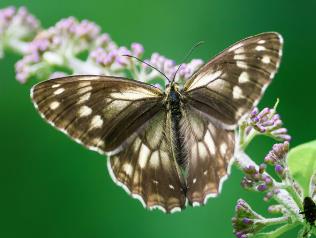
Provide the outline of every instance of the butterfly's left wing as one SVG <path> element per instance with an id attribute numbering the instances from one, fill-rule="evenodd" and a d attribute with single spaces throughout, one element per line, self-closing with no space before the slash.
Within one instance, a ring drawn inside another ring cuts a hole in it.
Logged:
<path id="1" fill-rule="evenodd" d="M 163 93 L 159 89 L 147 84 L 124 78 L 108 76 L 78 75 L 48 80 L 35 85 L 32 89 L 31 97 L 36 108 L 42 117 L 55 127 L 77 142 L 92 150 L 95 150 L 101 153 L 112 153 L 123 148 L 126 140 L 146 122 L 162 109 L 163 105 L 162 101 L 163 97 Z"/>
<path id="2" fill-rule="evenodd" d="M 81 75 L 55 79 L 42 82 L 32 88 L 32 98 L 36 108 L 44 119 L 76 141 L 91 149 L 110 155 L 108 162 L 108 168 L 115 182 L 124 187 L 134 197 L 140 199 L 147 208 L 160 208 L 167 212 L 173 212 L 184 208 L 186 199 L 185 194 L 185 182 L 170 148 L 171 141 L 170 120 L 163 104 L 163 93 L 153 86 L 132 80 L 108 76 L 85 76 Z"/>
<path id="3" fill-rule="evenodd" d="M 251 37 L 245 39 L 233 45 L 218 55 L 206 64 L 193 75 L 191 79 L 186 82 L 182 93 L 187 103 L 212 117 L 228 128 L 233 128 L 237 123 L 241 117 L 247 113 L 256 105 L 274 76 L 279 66 L 282 53 L 282 47 L 283 41 L 281 36 L 277 33 L 272 32 L 270 33 L 264 33 Z"/>

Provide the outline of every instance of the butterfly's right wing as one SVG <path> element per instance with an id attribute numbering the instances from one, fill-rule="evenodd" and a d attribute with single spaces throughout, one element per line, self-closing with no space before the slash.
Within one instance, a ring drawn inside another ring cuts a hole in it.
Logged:
<path id="1" fill-rule="evenodd" d="M 146 123 L 138 132 L 133 135 L 124 149 L 117 154 L 113 155 L 108 161 L 108 168 L 113 179 L 118 185 L 123 187 L 131 196 L 140 200 L 144 206 L 150 209 L 158 208 L 166 212 L 171 212 L 179 211 L 185 207 L 186 199 L 186 187 L 184 179 L 177 164 L 171 149 L 171 121 L 167 112 L 161 111 Z"/>
<path id="2" fill-rule="evenodd" d="M 250 112 L 252 108 L 256 105 L 274 76 L 280 64 L 282 53 L 283 40 L 280 34 L 272 32 L 258 34 L 240 41 L 223 51 L 202 67 L 186 82 L 182 94 L 185 98 L 187 103 L 199 110 L 207 114 L 227 128 L 235 128 L 240 118 Z"/>
<path id="3" fill-rule="evenodd" d="M 219 124 L 214 122 L 211 117 L 189 105 L 185 105 L 182 109 L 182 116 L 183 114 L 181 132 L 183 136 L 187 150 L 187 161 L 188 161 L 186 182 L 187 186 L 187 196 L 189 203 L 195 206 L 206 204 L 208 198 L 217 196 L 221 191 L 222 185 L 230 172 L 230 168 L 233 161 L 234 150 L 235 146 L 235 131 L 226 130 Z"/>
<path id="4" fill-rule="evenodd" d="M 163 108 L 163 93 L 158 89 L 150 85 L 135 81 L 117 77 L 97 76 L 87 76 L 81 75 L 47 80 L 36 85 L 32 88 L 31 95 L 34 105 L 42 117 L 55 127 L 63 132 L 79 143 L 92 150 L 95 150 L 101 153 L 112 153 L 122 148 L 126 140 L 136 131 L 159 111 Z"/>

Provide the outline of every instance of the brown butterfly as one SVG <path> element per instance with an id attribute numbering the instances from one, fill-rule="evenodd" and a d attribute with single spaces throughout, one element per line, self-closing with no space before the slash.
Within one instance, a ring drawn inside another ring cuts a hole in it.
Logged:
<path id="1" fill-rule="evenodd" d="M 163 92 L 152 85 L 120 77 L 83 75 L 58 78 L 39 83 L 32 88 L 31 96 L 35 106 L 43 118 L 76 141 L 90 149 L 108 155 L 108 168 L 113 180 L 135 198 L 139 199 L 148 209 L 158 208 L 167 212 L 181 211 L 188 203 L 194 206 L 205 204 L 208 198 L 217 196 L 225 179 L 229 173 L 235 150 L 235 129 L 241 117 L 247 114 L 257 104 L 263 93 L 277 71 L 282 53 L 282 37 L 277 33 L 261 33 L 243 40 L 225 50 L 203 66 L 181 87 L 173 79 Z"/>

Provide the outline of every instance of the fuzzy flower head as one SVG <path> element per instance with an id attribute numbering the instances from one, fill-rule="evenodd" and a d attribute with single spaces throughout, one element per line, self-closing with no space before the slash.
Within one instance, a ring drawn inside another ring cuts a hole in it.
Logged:
<path id="1" fill-rule="evenodd" d="M 45 80 L 50 72 L 52 66 L 61 66 L 65 67 L 77 55 L 85 51 L 92 49 L 96 40 L 99 36 L 100 28 L 95 24 L 86 20 L 78 22 L 73 16 L 58 22 L 52 27 L 47 30 L 40 32 L 28 46 L 27 53 L 16 65 L 17 79 L 23 83 L 32 76 L 42 76 Z"/>
<path id="2" fill-rule="evenodd" d="M 32 15 L 27 11 L 25 7 L 20 7 L 18 10 L 14 7 L 8 7 L 0 10 L 0 57 L 4 56 L 3 55 L 3 48 L 7 47 L 8 48 L 13 48 L 11 49 L 18 48 L 23 54 L 26 50 L 26 45 L 22 42 L 32 39 L 35 35 L 40 29 L 40 24 L 38 20 Z"/>
<path id="3" fill-rule="evenodd" d="M 144 49 L 142 44 L 135 42 L 128 47 L 120 46 L 112 40 L 109 34 L 105 33 L 101 34 L 99 26 L 92 22 L 87 20 L 80 21 L 73 17 L 69 17 L 61 20 L 47 30 L 39 31 L 39 24 L 37 20 L 27 12 L 25 8 L 16 9 L 12 7 L 0 10 L 0 58 L 1 56 L 3 47 L 10 48 L 3 44 L 10 42 L 16 47 L 18 41 L 21 46 L 20 50 L 24 56 L 21 60 L 16 63 L 16 77 L 19 82 L 24 83 L 32 77 L 42 80 L 47 80 L 57 67 L 64 69 L 66 74 L 88 74 L 103 75 L 127 77 L 136 80 L 152 84 L 158 84 L 163 88 L 168 82 L 161 73 L 148 66 L 145 62 L 156 68 L 164 74 L 171 80 L 174 76 L 179 66 L 172 60 L 157 53 L 152 54 L 148 59 L 143 59 Z M 203 64 L 203 60 L 195 59 L 188 63 L 183 63 L 179 69 L 175 79 L 181 86 Z M 25 41 L 28 36 L 29 41 Z"/>
<path id="4" fill-rule="evenodd" d="M 262 192 L 267 192 L 273 189 L 273 180 L 270 176 L 265 173 L 266 168 L 266 164 L 261 164 L 257 169 L 254 165 L 250 165 L 244 169 L 245 176 L 242 181 L 241 184 L 245 189 L 257 191 Z"/>
<path id="5" fill-rule="evenodd" d="M 289 143 L 290 142 L 286 141 L 285 142 L 273 145 L 273 146 L 272 150 L 268 153 L 264 160 L 265 162 L 266 163 L 271 165 L 275 167 L 275 172 L 282 178 L 284 177 L 285 173 L 285 169 L 287 169 L 286 158 L 286 156 L 289 150 Z"/>
<path id="6" fill-rule="evenodd" d="M 93 46 L 95 41 L 99 35 L 100 29 L 96 24 L 87 20 L 79 21 L 72 17 L 68 17 L 70 18 L 60 20 L 56 25 L 50 28 L 46 31 L 41 32 L 33 41 L 29 46 L 29 50 L 31 54 L 40 54 L 40 55 L 44 52 L 50 51 L 65 57 L 76 55 L 86 50 L 90 50 Z"/>
<path id="7" fill-rule="evenodd" d="M 264 228 L 266 226 L 260 221 L 264 219 L 262 216 L 253 211 L 251 207 L 243 200 L 239 199 L 236 206 L 235 211 L 236 212 L 235 217 L 232 218 L 232 221 L 234 232 L 237 238 L 246 238 L 251 237 L 260 230 Z"/>
<path id="8" fill-rule="evenodd" d="M 132 55 L 141 54 L 138 50 L 136 53 L 129 49 L 123 46 L 119 47 L 115 44 L 114 43 L 110 43 L 110 44 L 103 48 L 99 47 L 94 50 L 90 52 L 89 59 L 98 67 L 99 67 L 105 71 L 109 71 L 108 75 L 109 74 L 117 76 L 122 76 L 124 75 L 120 75 L 120 72 L 125 69 L 129 69 L 130 70 L 132 69 L 132 65 L 133 59 L 130 58 L 124 55 Z"/>
<path id="9" fill-rule="evenodd" d="M 246 122 L 249 126 L 245 129 L 248 134 L 253 130 L 258 131 L 256 132 L 261 133 L 269 136 L 272 137 L 277 140 L 282 141 L 289 141 L 291 140 L 291 136 L 287 134 L 287 129 L 283 127 L 283 123 L 281 119 L 279 114 L 276 113 L 275 109 L 265 108 L 262 110 L 260 112 L 258 108 L 254 108 Z"/>

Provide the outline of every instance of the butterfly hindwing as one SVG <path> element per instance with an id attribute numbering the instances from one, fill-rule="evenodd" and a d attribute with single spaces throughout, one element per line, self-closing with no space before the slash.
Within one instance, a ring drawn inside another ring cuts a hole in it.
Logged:
<path id="1" fill-rule="evenodd" d="M 279 66 L 282 53 L 282 47 L 283 41 L 281 36 L 277 33 L 264 33 L 244 39 L 225 50 L 198 70 L 184 86 L 183 94 L 189 104 L 206 113 L 227 126 L 235 125 L 241 117 L 251 110 L 258 102 L 266 88 L 274 76 Z"/>
<path id="2" fill-rule="evenodd" d="M 232 162 L 235 144 L 235 136 L 234 131 L 230 131 L 222 128 L 220 124 L 214 122 L 205 114 L 188 105 L 183 107 L 183 115 L 182 130 L 187 148 L 188 165 L 187 186 L 187 196 L 188 200 L 193 206 L 205 204 L 208 198 L 216 196 L 220 192 L 222 183 L 226 178 L 229 172 L 231 163 Z"/>
<path id="3" fill-rule="evenodd" d="M 170 124 L 166 113 L 163 111 L 156 115 L 143 126 L 138 133 L 133 136 L 126 147 L 117 154 L 111 156 L 108 162 L 108 167 L 114 181 L 125 188 L 132 196 L 141 200 L 144 206 L 150 209 L 158 208 L 166 212 L 172 212 L 179 211 L 185 207 L 186 196 L 185 195 L 185 182 L 173 155 L 170 145 Z"/>
<path id="4" fill-rule="evenodd" d="M 113 151 L 122 146 L 125 140 L 149 119 L 157 113 L 162 108 L 161 99 L 163 94 L 160 90 L 151 86 L 135 81 L 121 78 L 101 76 L 71 76 L 71 77 L 52 79 L 35 85 L 32 90 L 32 98 L 36 108 L 45 119 L 54 126 L 78 142 L 93 150 L 97 150 L 101 153 L 107 153 Z"/>

